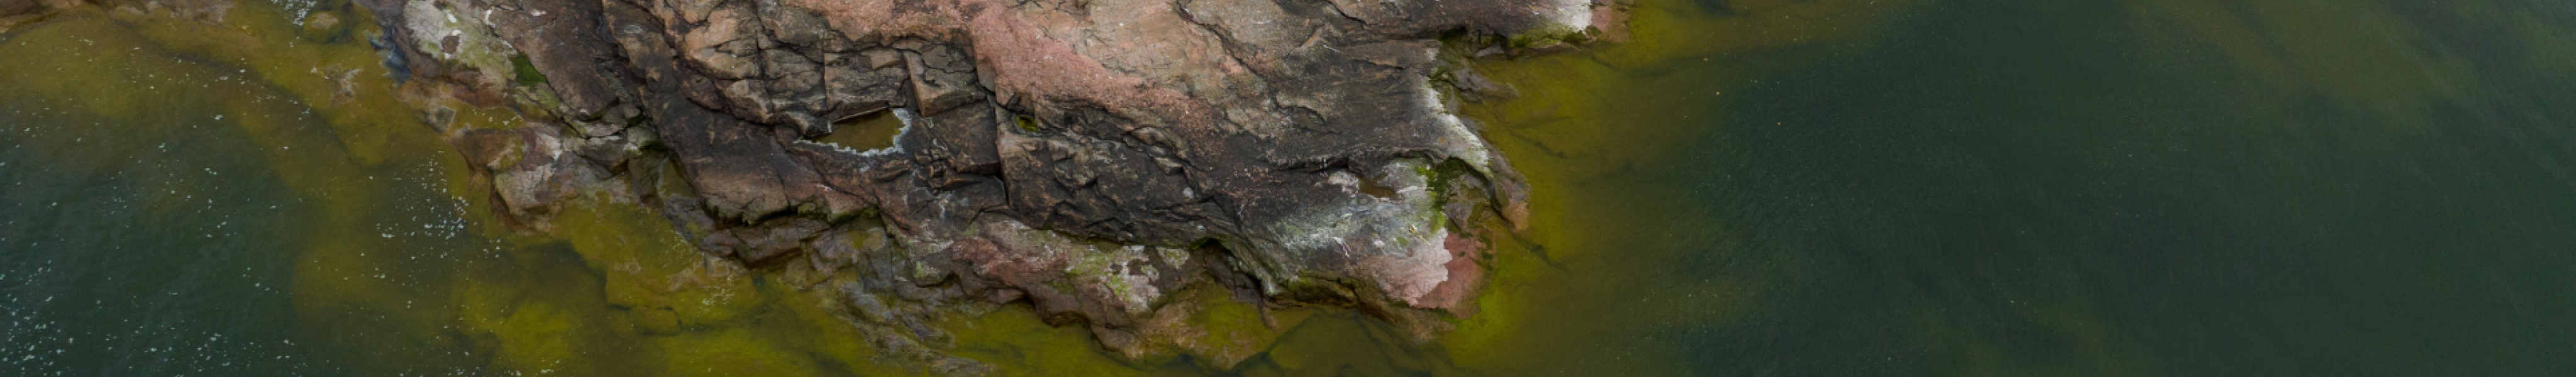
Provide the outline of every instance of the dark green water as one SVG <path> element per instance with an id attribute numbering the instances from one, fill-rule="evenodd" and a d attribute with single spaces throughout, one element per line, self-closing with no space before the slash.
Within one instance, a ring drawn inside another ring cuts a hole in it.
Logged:
<path id="1" fill-rule="evenodd" d="M 2527 20 L 2456 17 L 2447 1 L 2392 6 L 2417 35 L 2365 29 L 2341 36 L 2420 54 L 2422 62 L 2343 61 L 2327 49 L 2308 70 L 2424 62 L 2420 69 L 2364 73 L 2428 76 L 2450 87 L 2423 92 L 2333 93 L 2332 85 L 2278 91 L 2230 61 L 2183 43 L 2156 43 L 2155 28 L 2103 32 L 2098 26 L 2137 24 L 2143 16 L 2081 5 L 2042 9 L 2014 5 L 1944 4 L 1909 17 L 1874 49 L 1762 80 L 1704 148 L 1673 163 L 1722 174 L 1678 180 L 1723 224 L 1739 228 L 1740 246 L 1686 259 L 1677 275 L 1736 274 L 1744 263 L 1786 263 L 1803 270 L 1743 325 L 1692 327 L 1689 343 L 1711 349 L 1703 370 L 1732 376 L 1771 369 L 1867 375 L 1903 370 L 1958 370 L 1981 374 L 2338 375 L 2565 375 L 2576 368 L 2576 235 L 2576 116 L 2576 78 L 2563 54 L 2576 9 L 2563 1 L 2505 4 Z M 2516 21 L 2555 22 L 2560 40 L 2522 40 L 2508 31 Z M 2267 48 L 2296 56 L 2304 40 L 2267 35 Z M 2314 72 L 2287 72 L 2320 80 L 2392 80 Z"/>
<path id="2" fill-rule="evenodd" d="M 2576 203 L 2576 44 L 2576 7 L 2563 2 L 2138 1 L 2076 2 L 1932 1 L 1894 11 L 1866 36 L 1779 48 L 1715 49 L 1680 53 L 1678 65 L 1635 65 L 1619 54 L 1545 62 L 1506 75 L 1526 81 L 1605 64 L 1615 81 L 1537 97 L 1551 103 L 1605 97 L 1587 105 L 1510 104 L 1490 113 L 1517 137 L 1497 137 L 1537 179 L 1557 178 L 1541 207 L 1565 217 L 1538 236 L 1567 271 L 1523 288 L 1549 298 L 1526 303 L 1536 335 L 1513 337 L 1497 362 L 1551 375 L 2565 375 L 2576 371 Z M 1671 36 L 1726 38 L 1723 34 L 1680 31 Z"/>
<path id="3" fill-rule="evenodd" d="M 1524 246 L 1505 246 L 1480 314 L 1438 342 L 1415 345 L 1347 312 L 1314 315 L 1239 372 L 1245 375 L 1697 375 L 1718 376 L 2059 375 L 2555 376 L 2576 374 L 2576 3 L 2541 1 L 2128 0 L 2124 1 L 1718 1 L 1642 3 L 1636 42 L 1571 55 L 1479 63 L 1526 96 L 1466 110 L 1534 181 L 1539 217 Z M 876 375 L 871 367 L 836 364 L 837 343 L 802 339 L 791 309 L 757 310 L 702 334 L 638 335 L 610 305 L 622 275 L 598 267 L 599 241 L 522 240 L 499 234 L 467 196 L 448 192 L 461 175 L 438 143 L 386 98 L 332 106 L 300 71 L 367 60 L 362 42 L 302 37 L 313 58 L 248 58 L 231 42 L 176 42 L 154 26 L 71 17 L 0 33 L 0 63 L 0 113 L 0 323 L 0 375 L 476 375 L 543 372 L 499 361 L 561 356 L 576 374 L 675 375 L 740 359 L 697 355 L 764 351 L 814 365 L 802 373 Z M 1131 370 L 1074 369 L 1106 359 L 1079 341 L 968 345 L 1015 374 L 1228 374 L 1170 366 Z M 528 348 L 526 333 L 572 344 Z M 476 317 L 495 304 L 521 316 Z M 1082 335 L 1002 327 L 1055 339 Z"/>
<path id="4" fill-rule="evenodd" d="M 292 326 L 285 294 L 292 260 L 269 255 L 296 242 L 276 236 L 287 232 L 303 204 L 281 192 L 272 172 L 257 158 L 172 158 L 176 156 L 244 155 L 257 148 L 211 113 L 176 109 L 128 118 L 111 119 L 61 114 L 69 111 L 16 101 L 0 106 L 0 124 L 13 126 L 0 134 L 0 185 L 6 185 L 0 209 L 0 273 L 0 313 L 10 325 L 0 339 L 7 364 L 0 373 L 33 376 L 67 369 L 98 374 L 164 374 L 205 369 L 284 372 L 304 362 L 261 357 L 297 349 L 286 339 L 266 335 L 266 329 Z M 183 109 L 192 104 L 167 103 Z"/>

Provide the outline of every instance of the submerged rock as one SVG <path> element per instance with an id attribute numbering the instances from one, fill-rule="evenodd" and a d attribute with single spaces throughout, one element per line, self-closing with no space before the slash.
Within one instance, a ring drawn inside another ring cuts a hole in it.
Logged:
<path id="1" fill-rule="evenodd" d="M 1089 326 L 1105 346 L 1137 359 L 1184 351 L 1230 366 L 1259 348 L 1233 340 L 1184 339 L 1216 333 L 1186 319 L 1203 309 L 1172 305 L 1176 292 L 1195 286 L 1223 288 L 1264 305 L 1348 305 L 1430 335 L 1478 286 L 1485 220 L 1514 225 L 1526 218 L 1524 183 L 1470 124 L 1449 113 L 1452 99 L 1509 97 L 1509 89 L 1467 71 L 1463 56 L 1483 49 L 1542 50 L 1593 39 L 1611 6 L 1582 0 L 1468 0 L 1425 2 L 1293 0 L 865 1 L 783 0 L 360 0 L 383 25 L 391 62 L 404 63 L 413 102 L 511 108 L 530 121 L 520 129 L 480 129 L 442 124 L 514 223 L 541 229 L 551 209 L 584 192 L 601 192 L 660 210 L 704 251 L 754 267 L 799 270 L 799 285 L 839 297 L 853 324 L 873 329 L 880 347 L 931 354 L 948 341 L 931 323 L 938 317 L 1025 299 L 1055 324 Z M 885 112 L 901 121 L 889 147 L 862 150 L 816 141 Z M 924 355 L 916 359 L 950 372 L 979 370 L 964 359 Z"/>

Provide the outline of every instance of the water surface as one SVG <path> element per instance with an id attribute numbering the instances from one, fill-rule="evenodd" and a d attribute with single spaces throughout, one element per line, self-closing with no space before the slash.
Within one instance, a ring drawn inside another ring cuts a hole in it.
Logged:
<path id="1" fill-rule="evenodd" d="M 2576 370 L 2576 265 L 2576 122 L 2576 9 L 2560 2 L 2140 1 L 2119 2 L 1930 1 L 1903 5 L 1856 36 L 1813 44 L 1686 50 L 1644 65 L 1617 50 L 1508 68 L 1506 81 L 1546 82 L 1565 69 L 1592 75 L 1489 110 L 1504 145 L 1543 188 L 1536 238 L 1562 270 L 1504 287 L 1532 297 L 1506 306 L 1516 316 L 1487 347 L 1496 374 L 1781 375 L 2557 375 Z M 1667 37 L 1726 37 L 1678 30 Z"/>
<path id="2" fill-rule="evenodd" d="M 1119 363 L 1075 329 L 1046 327 L 1024 308 L 954 323 L 955 353 L 997 365 L 1007 375 L 2172 375 L 2566 375 L 2576 372 L 2576 227 L 2576 6 L 2550 1 L 2127 0 L 2123 1 L 1836 0 L 1646 1 L 1637 5 L 1634 41 L 1579 53 L 1477 62 L 1479 69 L 1520 89 L 1519 99 L 1464 106 L 1534 184 L 1536 223 L 1495 251 L 1495 281 L 1457 331 L 1415 344 L 1381 322 L 1339 310 L 1290 311 L 1278 345 L 1236 370 L 1206 370 L 1186 360 Z M 492 221 L 486 200 L 367 48 L 363 13 L 334 2 L 243 3 L 216 21 L 101 9 L 70 13 L 0 33 L 0 304 L 0 375 L 916 375 L 923 370 L 884 356 L 776 277 L 708 265 L 651 215 L 613 202 L 576 203 L 550 232 L 514 233 Z M 516 126 L 507 112 L 452 104 L 470 128 Z M 311 26 L 316 13 L 348 18 L 343 27 Z"/>

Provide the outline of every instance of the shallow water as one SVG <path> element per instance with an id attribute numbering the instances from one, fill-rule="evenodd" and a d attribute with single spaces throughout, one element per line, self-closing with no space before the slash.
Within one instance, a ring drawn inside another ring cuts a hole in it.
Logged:
<path id="1" fill-rule="evenodd" d="M 1459 329 L 1425 345 L 1348 311 L 1286 311 L 1280 343 L 1235 371 L 1205 371 L 1183 360 L 1133 365 L 1111 360 L 1077 329 L 1048 328 L 1022 309 L 953 324 L 957 353 L 1023 375 L 2562 375 L 2575 373 L 2576 238 L 2576 6 L 2546 1 L 2235 1 L 1713 0 L 1642 2 L 1633 42 L 1578 53 L 1477 63 L 1521 98 L 1464 107 L 1534 183 L 1536 221 L 1519 242 L 1500 245 L 1494 283 Z M 360 28 L 319 30 L 286 21 L 317 13 L 356 17 L 343 2 L 242 3 L 217 23 L 111 11 L 66 14 L 0 33 L 0 322 L 0 375 L 909 375 L 922 371 L 887 359 L 776 277 L 707 265 L 651 216 L 614 204 L 577 204 L 549 234 L 513 234 L 496 225 L 452 154 L 394 92 Z M 464 123 L 508 127 L 507 114 L 466 109 Z"/>

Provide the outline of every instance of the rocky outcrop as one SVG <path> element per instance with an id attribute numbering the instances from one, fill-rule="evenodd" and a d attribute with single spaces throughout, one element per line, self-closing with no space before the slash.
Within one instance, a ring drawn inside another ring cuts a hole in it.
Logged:
<path id="1" fill-rule="evenodd" d="M 1194 285 L 1220 286 L 1269 305 L 1325 304 L 1353 306 L 1428 334 L 1476 288 L 1485 223 L 1516 224 L 1526 215 L 1524 184 L 1470 123 L 1451 115 L 1448 101 L 1508 95 L 1509 88 L 1477 77 L 1459 60 L 1477 52 L 1545 51 L 1602 34 L 1592 23 L 1613 10 L 1584 0 L 1341 1 L 1337 0 L 361 0 L 385 26 L 388 65 L 403 69 L 426 106 L 508 106 L 529 120 L 523 129 L 471 129 L 446 120 L 455 110 L 431 109 L 514 223 L 540 229 L 553 207 L 582 190 L 598 189 L 659 208 L 706 251 L 756 267 L 855 274 L 804 282 L 840 296 L 856 323 L 880 328 L 889 349 L 936 349 L 944 336 L 924 325 L 950 306 L 1028 301 L 1055 323 L 1088 325 L 1107 347 L 1133 356 L 1189 351 L 1229 364 L 1250 354 L 1198 349 L 1166 305 L 1172 292 Z M 887 146 L 862 150 L 820 140 L 868 127 L 861 119 L 891 116 L 900 124 Z M 971 362 L 924 355 L 928 364 L 971 372 Z"/>

